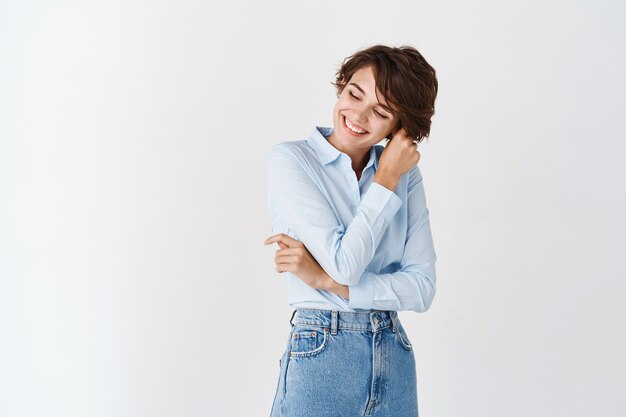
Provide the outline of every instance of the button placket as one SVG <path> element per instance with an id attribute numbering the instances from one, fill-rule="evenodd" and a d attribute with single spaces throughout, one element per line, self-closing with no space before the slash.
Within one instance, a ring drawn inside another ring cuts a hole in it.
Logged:
<path id="1" fill-rule="evenodd" d="M 356 174 L 351 168 L 348 174 L 349 178 L 349 185 L 355 198 L 354 202 L 358 203 L 360 200 L 360 190 L 358 182 L 356 179 Z"/>

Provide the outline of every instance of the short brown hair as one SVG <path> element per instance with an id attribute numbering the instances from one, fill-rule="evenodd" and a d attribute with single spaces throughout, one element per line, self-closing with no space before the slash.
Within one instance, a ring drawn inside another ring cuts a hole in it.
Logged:
<path id="1" fill-rule="evenodd" d="M 331 83 L 336 87 L 338 97 L 354 73 L 362 67 L 371 66 L 376 80 L 376 87 L 383 95 L 389 107 L 385 109 L 398 116 L 398 124 L 394 130 L 403 126 L 408 135 L 415 138 L 418 143 L 430 135 L 431 118 L 435 112 L 434 105 L 438 89 L 438 84 L 435 70 L 414 47 L 406 45 L 398 47 L 391 47 L 383 45 L 375 45 L 364 49 L 360 50 L 345 59 L 336 73 L 336 81 Z"/>

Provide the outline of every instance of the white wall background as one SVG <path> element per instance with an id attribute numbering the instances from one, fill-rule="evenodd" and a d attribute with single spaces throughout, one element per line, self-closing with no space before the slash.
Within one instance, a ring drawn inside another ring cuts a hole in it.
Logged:
<path id="1" fill-rule="evenodd" d="M 283 282 L 274 269 L 274 247 L 261 243 L 271 232 L 265 205 L 265 153 L 276 141 L 304 139 L 316 124 L 330 126 L 335 96 L 330 83 L 341 60 L 358 49 L 377 43 L 416 46 L 438 71 L 440 90 L 430 141 L 421 145 L 421 160 L 438 260 L 438 295 L 427 314 L 399 313 L 416 350 L 420 415 L 429 417 L 626 416 L 625 266 L 626 222 L 624 106 L 626 62 L 623 1 L 559 1 L 305 2 L 99 1 L 0 1 L 0 6 L 0 417 L 268 416 L 275 391 L 279 360 L 286 343 L 290 313 Z"/>

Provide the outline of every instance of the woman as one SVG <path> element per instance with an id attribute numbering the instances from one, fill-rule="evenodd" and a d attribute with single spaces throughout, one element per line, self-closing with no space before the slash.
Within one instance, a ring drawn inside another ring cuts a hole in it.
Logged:
<path id="1" fill-rule="evenodd" d="M 274 234 L 265 240 L 265 244 L 277 243 L 276 270 L 287 280 L 289 304 L 294 307 L 287 347 L 281 358 L 279 378 L 271 413 L 272 417 L 345 416 L 418 417 L 415 360 L 412 346 L 398 318 L 397 311 L 410 310 L 423 313 L 429 308 L 435 294 L 435 256 L 421 173 L 417 165 L 420 158 L 417 146 L 429 133 L 438 86 L 435 71 L 416 49 L 409 46 L 395 47 L 375 45 L 349 56 L 337 71 L 335 84 L 338 99 L 333 112 L 333 128 L 316 127 L 306 140 L 288 141 L 274 145 L 268 155 L 268 204 Z M 385 146 L 378 145 L 385 137 L 389 140 Z"/>

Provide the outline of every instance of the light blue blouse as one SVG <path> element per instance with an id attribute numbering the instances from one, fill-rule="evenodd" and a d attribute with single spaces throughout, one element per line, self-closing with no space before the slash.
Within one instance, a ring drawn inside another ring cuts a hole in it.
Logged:
<path id="1" fill-rule="evenodd" d="M 272 234 L 284 233 L 302 242 L 324 270 L 337 282 L 349 286 L 349 300 L 329 291 L 311 288 L 291 272 L 282 272 L 287 285 L 289 304 L 295 308 L 312 308 L 345 311 L 384 310 L 425 312 L 430 306 L 436 291 L 435 255 L 422 177 L 418 165 L 402 176 L 395 192 L 373 181 L 383 145 L 374 145 L 370 150 L 370 158 L 358 181 L 353 170 L 350 157 L 330 144 L 327 139 L 334 129 L 316 126 L 306 140 L 286 141 L 273 145 L 267 155 L 267 202 L 272 225 Z"/>

